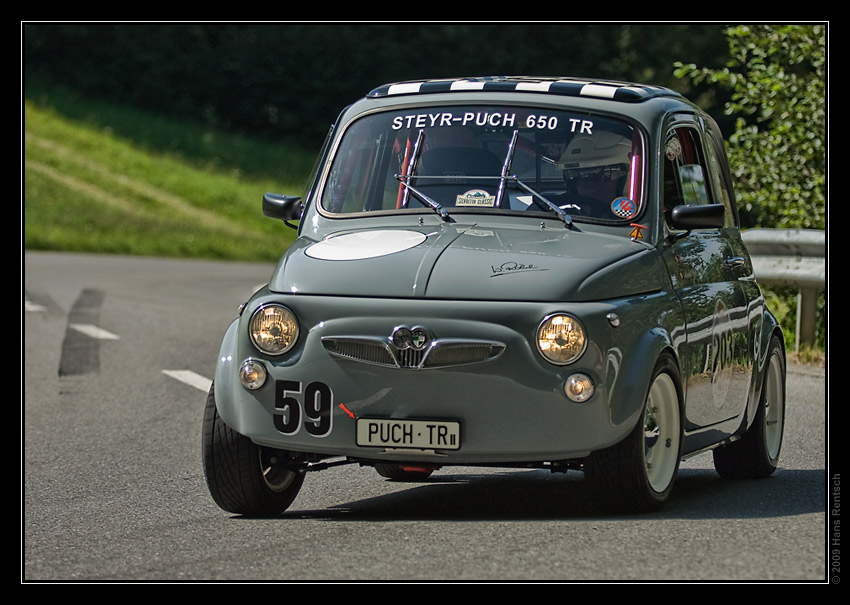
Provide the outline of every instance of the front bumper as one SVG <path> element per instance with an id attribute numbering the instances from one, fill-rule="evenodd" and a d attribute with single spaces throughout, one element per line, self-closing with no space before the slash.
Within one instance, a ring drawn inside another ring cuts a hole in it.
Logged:
<path id="1" fill-rule="evenodd" d="M 469 301 L 399 300 L 276 295 L 265 293 L 252 300 L 224 336 L 215 378 L 217 407 L 225 424 L 259 444 L 302 453 L 384 461 L 417 461 L 448 465 L 500 464 L 557 461 L 580 457 L 613 444 L 625 437 L 636 422 L 645 390 L 641 376 L 648 376 L 644 330 L 626 325 L 612 326 L 605 315 L 626 310 L 613 303 L 548 304 Z M 446 356 L 457 361 L 431 367 L 418 361 L 399 363 L 400 356 L 377 359 L 364 355 L 341 355 L 339 343 L 387 340 L 397 326 L 424 326 L 433 337 L 444 342 L 489 343 L 492 347 L 484 359 Z M 246 324 L 253 309 L 272 300 L 286 305 L 298 316 L 302 332 L 295 348 L 279 359 L 262 355 L 251 345 Z M 568 312 L 582 319 L 590 342 L 582 358 L 568 366 L 557 366 L 544 361 L 533 344 L 537 328 L 543 317 L 555 312 Z M 453 442 L 445 440 L 424 448 L 400 435 L 417 420 L 420 427 L 442 427 L 422 430 L 457 431 Z M 578 404 L 565 397 L 564 384 L 576 371 L 589 375 L 597 386 L 594 397 Z M 249 358 L 264 364 L 268 378 L 264 386 L 249 392 L 238 380 L 239 367 Z M 363 419 L 372 419 L 371 430 L 391 441 L 388 446 L 358 445 L 358 423 L 367 432 Z"/>

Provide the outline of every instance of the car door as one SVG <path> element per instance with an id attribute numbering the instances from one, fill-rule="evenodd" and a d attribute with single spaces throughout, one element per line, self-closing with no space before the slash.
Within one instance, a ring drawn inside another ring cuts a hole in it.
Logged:
<path id="1" fill-rule="evenodd" d="M 678 116 L 667 130 L 663 150 L 663 178 L 662 205 L 666 235 L 662 248 L 662 254 L 670 272 L 672 284 L 682 303 L 686 336 L 679 349 L 684 381 L 686 430 L 715 425 L 724 421 L 739 418 L 745 409 L 751 383 L 756 323 L 761 315 L 752 309 L 753 290 L 752 267 L 742 243 L 725 163 L 725 155 L 719 157 L 714 134 L 707 136 L 703 119 L 696 116 Z M 724 204 L 725 208 L 724 227 L 683 231 L 671 227 L 670 214 L 676 205 Z"/>

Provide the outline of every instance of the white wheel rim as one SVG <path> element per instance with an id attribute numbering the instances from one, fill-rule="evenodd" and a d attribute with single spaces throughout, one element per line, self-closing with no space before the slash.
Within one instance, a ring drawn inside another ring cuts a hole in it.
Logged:
<path id="1" fill-rule="evenodd" d="M 679 454 L 680 428 L 678 397 L 674 382 L 668 374 L 664 373 L 657 376 L 651 387 L 646 401 L 644 417 L 644 457 L 647 479 L 652 489 L 657 492 L 663 492 L 671 483 L 677 466 Z"/>
<path id="2" fill-rule="evenodd" d="M 779 355 L 775 354 L 771 356 L 766 378 L 764 401 L 765 439 L 765 444 L 770 460 L 775 461 L 778 457 L 782 439 L 784 420 L 784 395 L 782 385 L 782 370 Z"/>
<path id="3" fill-rule="evenodd" d="M 296 473 L 277 465 L 273 451 L 261 447 L 259 448 L 260 465 L 263 481 L 270 490 L 276 492 L 284 492 L 292 485 L 296 477 Z"/>

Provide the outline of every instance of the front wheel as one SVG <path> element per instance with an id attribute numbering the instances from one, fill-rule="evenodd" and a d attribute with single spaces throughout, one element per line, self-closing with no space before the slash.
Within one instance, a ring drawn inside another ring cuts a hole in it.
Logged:
<path id="1" fill-rule="evenodd" d="M 718 448 L 713 451 L 715 469 L 723 478 L 762 478 L 771 475 L 777 467 L 783 437 L 785 416 L 785 386 L 786 366 L 783 348 L 778 336 L 773 336 L 768 353 L 768 359 L 760 401 L 753 423 L 742 438 L 729 444 Z"/>
<path id="2" fill-rule="evenodd" d="M 290 506 L 299 492 L 304 480 L 304 474 L 283 464 L 285 456 L 281 451 L 256 445 L 251 440 L 228 427 L 221 419 L 216 408 L 213 384 L 207 399 L 203 421 L 202 442 L 204 471 L 209 491 L 215 502 L 226 511 L 247 516 L 263 516 L 280 514 Z"/>
<path id="3" fill-rule="evenodd" d="M 646 512 L 660 508 L 669 497 L 677 474 L 681 455 L 682 431 L 680 405 L 679 372 L 670 356 L 664 356 L 657 362 L 644 403 L 643 413 L 637 425 L 627 438 L 615 445 L 592 454 L 587 462 L 585 470 L 595 496 L 603 508 L 615 512 Z"/>

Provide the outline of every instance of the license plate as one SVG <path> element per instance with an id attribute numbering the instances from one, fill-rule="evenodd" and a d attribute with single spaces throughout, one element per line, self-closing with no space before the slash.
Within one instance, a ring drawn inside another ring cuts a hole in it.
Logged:
<path id="1" fill-rule="evenodd" d="M 372 419 L 360 418 L 357 424 L 357 446 L 420 449 L 432 449 L 455 450 L 460 448 L 460 426 L 459 422 L 445 421 Z"/>

